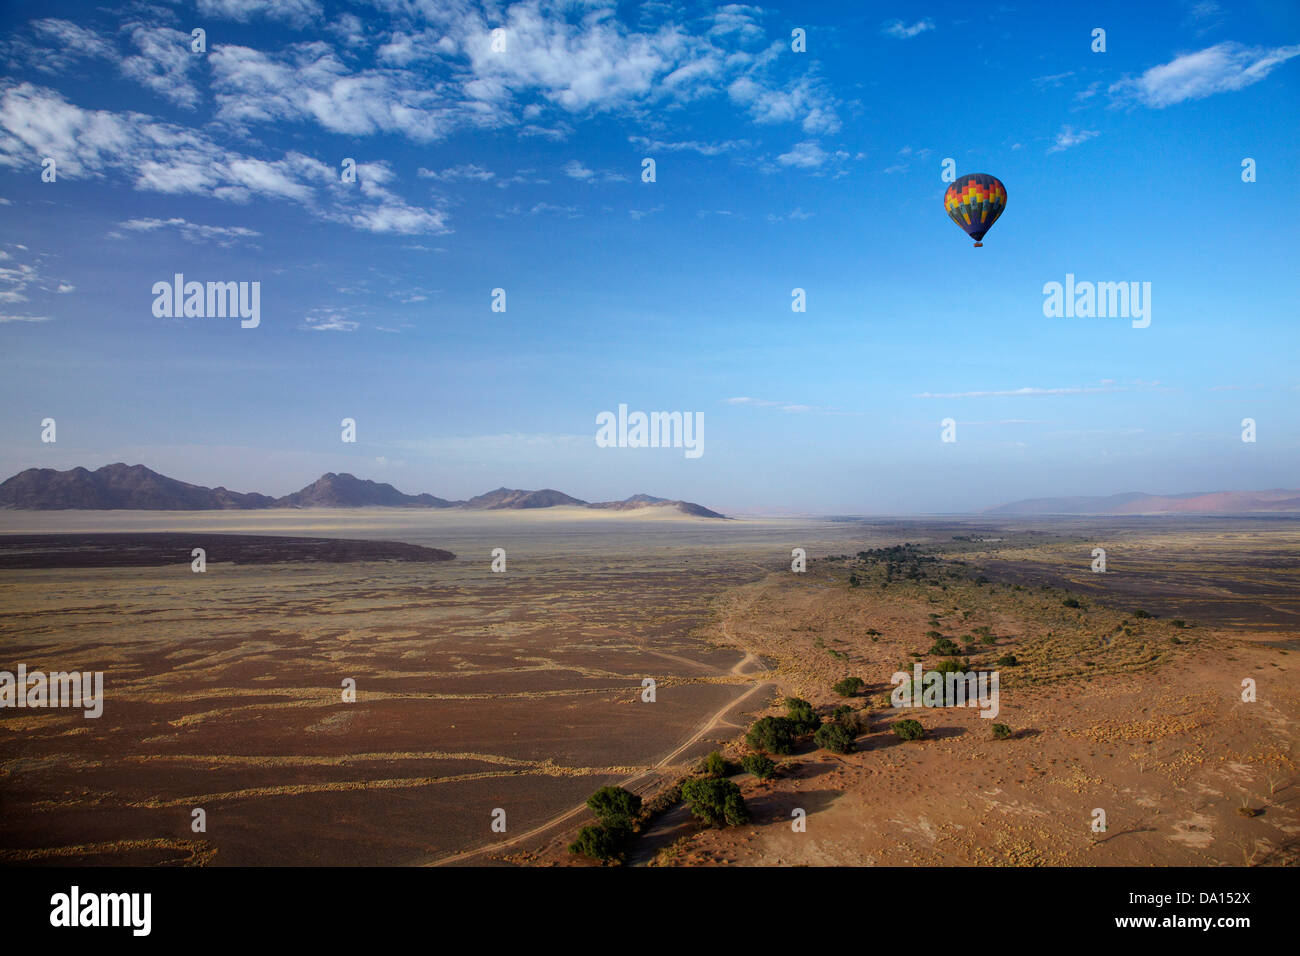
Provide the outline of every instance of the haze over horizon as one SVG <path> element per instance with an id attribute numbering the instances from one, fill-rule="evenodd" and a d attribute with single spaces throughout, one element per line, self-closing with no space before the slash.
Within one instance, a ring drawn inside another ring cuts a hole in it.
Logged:
<path id="1" fill-rule="evenodd" d="M 798 6 L 504 4 L 221 0 L 121 6 L 17 1 L 0 13 L 0 462 L 0 478 L 27 469 L 139 463 L 183 482 L 284 496 L 329 471 L 459 500 L 496 488 L 555 489 L 594 502 L 647 492 L 731 513 L 966 514 L 1025 498 L 1292 488 L 1300 471 L 1294 257 L 1300 238 L 1291 189 L 1300 177 L 1300 12 L 1288 4 L 1095 4 L 1086 17 L 1052 9 L 980 11 L 954 3 L 827 13 Z M 151 288 L 179 273 L 198 281 L 261 282 L 261 321 L 155 318 Z M 1045 318 L 1043 285 L 1081 280 L 1151 282 L 1151 326 L 1134 329 L 1126 318 Z M 596 447 L 596 416 L 618 408 L 703 413 L 703 451 Z M 977 251 L 943 214 L 941 161 L 952 157 L 958 173 L 989 172 L 1007 184 L 1008 208 Z M 339 182 L 342 159 L 356 158 L 358 183 Z M 192 28 L 206 29 L 207 53 L 189 52 Z M 356 419 L 357 443 L 340 442 L 341 419 Z M 57 158 L 57 182 L 41 182 L 42 158 Z M 1090 51 L 1093 28 L 1107 29 L 1107 52 Z M 40 442 L 44 418 L 57 420 L 57 443 Z M 958 441 L 940 442 L 940 420 L 952 417 Z M 807 31 L 807 53 L 791 52 L 792 29 Z M 491 312 L 492 289 L 506 289 L 507 312 Z M 506 53 L 490 52 L 494 28 L 506 29 Z M 1257 442 L 1241 441 L 1242 418 L 1256 420 Z M 643 157 L 656 159 L 656 182 L 641 182 Z M 793 288 L 806 290 L 807 312 L 791 312 Z M 1242 182 L 1242 159 L 1257 162 L 1257 181 Z"/>

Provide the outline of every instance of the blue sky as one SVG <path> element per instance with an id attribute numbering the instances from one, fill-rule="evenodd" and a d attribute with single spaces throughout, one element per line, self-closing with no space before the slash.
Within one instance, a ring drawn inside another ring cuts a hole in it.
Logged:
<path id="1" fill-rule="evenodd" d="M 557 488 L 594 501 L 650 491 L 731 511 L 951 512 L 1032 496 L 1297 487 L 1300 466 L 1295 183 L 1300 180 L 1300 20 L 1294 2 L 1046 5 L 895 4 L 761 5 L 358 2 L 189 0 L 121 5 L 8 2 L 0 51 L 0 471 L 137 461 L 183 480 L 282 495 L 330 469 L 391 482 L 404 491 L 464 498 L 496 486 Z M 193 280 L 261 282 L 261 326 L 242 330 L 237 319 L 155 318 L 151 287 L 178 272 Z M 706 451 L 595 447 L 595 416 L 618 407 L 703 413 Z M 1043 285 L 1078 280 L 1151 282 L 1151 325 L 1140 330 L 1122 318 L 1045 318 Z M 942 160 L 1005 182 L 1009 207 L 978 250 L 943 214 Z M 340 442 L 342 418 L 357 419 L 358 442 Z M 58 443 L 39 441 L 44 417 L 56 418 Z M 357 160 L 358 183 L 339 181 L 344 157 Z M 940 420 L 957 421 L 957 442 L 940 442 Z M 1239 440 L 1244 417 L 1257 420 L 1257 442 Z M 491 312 L 492 289 L 506 289 L 507 312 Z M 191 52 L 192 29 L 206 30 L 206 53 Z M 807 312 L 791 312 L 793 288 L 806 290 Z M 642 182 L 642 158 L 656 159 L 656 182 Z M 791 51 L 793 29 L 806 31 L 807 53 Z M 56 160 L 57 181 L 41 182 L 44 158 Z M 1106 30 L 1106 52 L 1092 52 L 1094 28 Z M 1246 157 L 1256 160 L 1256 182 L 1241 181 Z"/>

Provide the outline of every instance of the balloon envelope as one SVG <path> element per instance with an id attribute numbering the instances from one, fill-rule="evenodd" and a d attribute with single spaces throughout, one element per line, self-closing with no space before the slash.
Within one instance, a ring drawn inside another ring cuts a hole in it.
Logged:
<path id="1" fill-rule="evenodd" d="M 951 219 L 978 243 L 1001 215 L 1007 204 L 1007 193 L 1004 184 L 994 176 L 980 173 L 962 176 L 949 186 L 944 197 L 944 207 Z"/>

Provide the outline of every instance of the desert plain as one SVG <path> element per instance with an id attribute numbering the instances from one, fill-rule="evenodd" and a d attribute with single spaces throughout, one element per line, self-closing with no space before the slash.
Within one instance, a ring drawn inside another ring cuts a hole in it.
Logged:
<path id="1" fill-rule="evenodd" d="M 626 853 L 629 865 L 1290 865 L 1300 856 L 1296 753 L 1300 690 L 1289 668 L 1300 647 L 1300 521 L 1286 518 L 688 518 L 553 509 L 465 514 L 376 508 L 266 512 L 5 512 L 0 519 L 0 670 L 103 671 L 104 715 L 54 709 L 0 709 L 0 861 L 33 865 L 595 865 L 566 849 L 590 814 L 583 801 L 600 786 L 617 783 L 643 796 L 647 810 Z M 827 716 L 845 704 L 864 715 L 852 752 L 838 755 L 801 740 L 766 783 L 738 769 L 747 727 L 797 695 Z M 936 632 L 959 644 L 963 662 L 1001 675 L 997 721 L 972 708 L 893 708 L 891 674 L 942 660 L 931 652 Z M 752 815 L 749 824 L 712 830 L 691 817 L 676 788 L 715 749 L 727 759 Z M 203 544 L 207 570 L 196 574 L 184 546 L 165 559 L 79 561 L 36 535 L 162 535 Z M 250 561 L 239 537 L 341 539 L 356 548 L 270 547 Z M 918 719 L 926 737 L 905 742 L 892 729 L 903 718 Z M 849 674 L 863 678 L 863 692 L 847 699 L 831 688 Z M 791 571 L 793 548 L 807 550 L 807 571 Z M 1094 548 L 1106 549 L 1106 572 L 1093 571 Z M 492 571 L 494 548 L 505 549 L 506 571 Z M 365 542 L 400 543 L 392 555 Z"/>

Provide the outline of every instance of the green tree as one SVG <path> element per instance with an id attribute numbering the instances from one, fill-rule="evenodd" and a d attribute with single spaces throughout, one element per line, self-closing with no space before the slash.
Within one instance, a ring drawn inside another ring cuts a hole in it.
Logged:
<path id="1" fill-rule="evenodd" d="M 893 725 L 893 729 L 897 736 L 903 740 L 918 740 L 923 738 L 925 734 L 924 728 L 917 720 L 908 718 L 897 722 Z"/>
<path id="2" fill-rule="evenodd" d="M 768 757 L 762 754 L 749 754 L 742 758 L 742 765 L 745 770 L 761 780 L 768 780 L 774 778 L 776 771 L 776 764 Z"/>
<path id="3" fill-rule="evenodd" d="M 793 727 L 796 734 L 813 733 L 821 724 L 821 719 L 815 712 L 814 708 L 808 701 L 798 698 L 786 698 L 787 717 Z"/>
<path id="4" fill-rule="evenodd" d="M 706 776 L 717 778 L 726 777 L 728 769 L 728 763 L 719 751 L 714 750 L 704 760 L 702 769 Z"/>
<path id="5" fill-rule="evenodd" d="M 609 827 L 630 829 L 641 809 L 642 797 L 621 787 L 613 786 L 604 786 L 587 798 L 587 806 L 593 811 L 599 822 Z"/>
<path id="6" fill-rule="evenodd" d="M 751 749 L 776 754 L 789 754 L 792 748 L 795 731 L 792 722 L 785 717 L 768 717 L 759 718 L 746 734 L 746 740 Z"/>
<path id="7" fill-rule="evenodd" d="M 738 786 L 728 779 L 693 778 L 682 783 L 682 798 L 689 806 L 693 814 L 711 826 L 738 825 L 748 821 L 749 814 Z"/>
<path id="8" fill-rule="evenodd" d="M 961 654 L 961 648 L 951 638 L 943 637 L 934 642 L 928 653 L 932 655 L 947 656 L 955 656 Z"/>
<path id="9" fill-rule="evenodd" d="M 819 746 L 834 753 L 845 754 L 853 751 L 854 737 L 845 727 L 838 723 L 828 723 L 820 727 L 814 734 L 814 742 Z"/>
<path id="10" fill-rule="evenodd" d="M 577 838 L 568 848 L 571 854 L 580 854 L 604 862 L 622 859 L 626 830 L 613 829 L 602 826 L 585 826 L 579 832 Z"/>
<path id="11" fill-rule="evenodd" d="M 851 697 L 858 693 L 865 686 L 865 682 L 860 678 L 855 676 L 847 676 L 835 684 L 832 689 L 841 696 L 847 697 Z"/>

